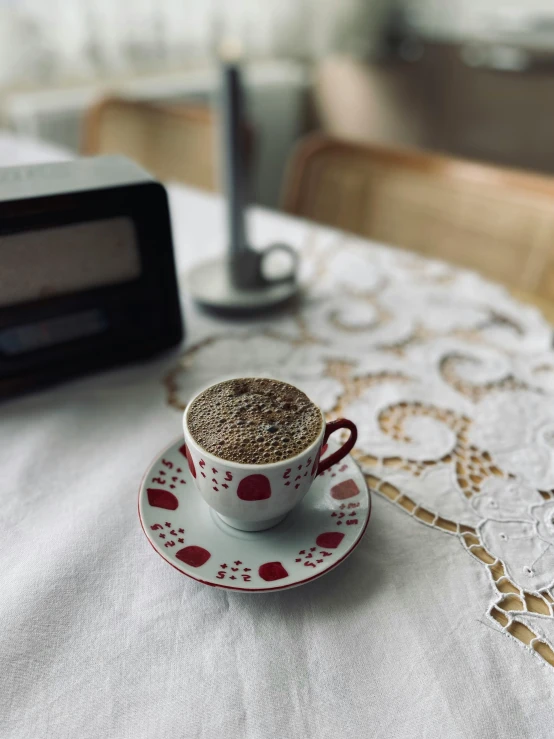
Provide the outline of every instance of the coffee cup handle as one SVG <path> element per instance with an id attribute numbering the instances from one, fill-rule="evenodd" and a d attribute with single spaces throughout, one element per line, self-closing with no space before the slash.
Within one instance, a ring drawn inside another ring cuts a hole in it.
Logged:
<path id="1" fill-rule="evenodd" d="M 348 455 L 354 446 L 357 440 L 357 427 L 353 422 L 347 419 L 341 418 L 327 423 L 322 444 L 322 448 L 327 441 L 331 434 L 340 429 L 344 428 L 350 430 L 350 435 L 346 442 L 337 450 L 323 460 L 319 462 L 317 473 L 318 475 L 325 471 Z"/>

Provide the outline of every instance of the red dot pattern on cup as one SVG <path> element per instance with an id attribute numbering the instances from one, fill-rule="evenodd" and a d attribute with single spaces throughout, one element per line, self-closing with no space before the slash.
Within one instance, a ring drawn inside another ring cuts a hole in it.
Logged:
<path id="1" fill-rule="evenodd" d="M 318 465 L 321 458 L 324 455 L 328 448 L 328 444 L 324 444 L 320 449 L 318 455 L 317 453 L 311 472 L 312 477 L 316 474 Z"/>
<path id="2" fill-rule="evenodd" d="M 211 555 L 209 551 L 202 547 L 194 545 L 190 545 L 180 550 L 175 554 L 176 558 L 188 565 L 196 568 L 202 566 L 210 559 Z"/>
<path id="3" fill-rule="evenodd" d="M 148 501 L 151 506 L 171 510 L 176 510 L 179 504 L 176 496 L 172 493 L 163 489 L 153 488 L 148 488 L 147 491 Z"/>
<path id="4" fill-rule="evenodd" d="M 316 542 L 317 546 L 323 549 L 335 549 L 339 546 L 343 539 L 345 535 L 339 532 L 325 532 L 316 537 Z"/>
<path id="5" fill-rule="evenodd" d="M 290 575 L 280 562 L 270 562 L 260 565 L 258 572 L 259 576 L 265 581 L 274 581 L 286 578 Z"/>
<path id="6" fill-rule="evenodd" d="M 359 489 L 356 483 L 353 479 L 349 479 L 335 485 L 331 489 L 331 496 L 337 500 L 345 500 L 354 497 L 360 493 Z"/>
<path id="7" fill-rule="evenodd" d="M 187 460 L 190 472 L 195 479 L 197 475 L 194 463 L 191 454 L 187 447 L 186 454 Z"/>
<path id="8" fill-rule="evenodd" d="M 185 443 L 179 448 L 179 452 L 186 457 L 190 473 L 191 473 L 194 478 L 198 477 L 197 476 L 195 466 L 191 455 Z"/>
<path id="9" fill-rule="evenodd" d="M 269 480 L 265 475 L 258 474 L 254 474 L 246 477 L 239 482 L 237 492 L 238 498 L 245 501 L 257 501 L 267 499 L 271 497 L 271 486 Z"/>

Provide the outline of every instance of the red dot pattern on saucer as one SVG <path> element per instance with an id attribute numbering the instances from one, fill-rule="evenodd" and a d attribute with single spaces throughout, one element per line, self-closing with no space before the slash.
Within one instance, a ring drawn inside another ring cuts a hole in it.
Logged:
<path id="1" fill-rule="evenodd" d="M 318 523 L 299 529 L 292 548 L 279 535 L 245 534 L 235 538 L 221 532 L 211 524 L 212 516 L 199 515 L 202 509 L 190 502 L 198 500 L 185 448 L 182 442 L 163 453 L 151 467 L 142 485 L 139 508 L 143 527 L 157 551 L 180 571 L 204 583 L 227 588 L 251 591 L 273 590 L 290 587 L 312 579 L 338 564 L 356 545 L 369 516 L 369 498 L 365 492 L 363 478 L 352 463 L 334 466 L 327 475 L 334 471 L 338 479 L 336 483 L 328 479 L 315 483 L 323 488 L 316 491 L 319 501 L 325 500 L 327 525 Z M 199 459 L 195 461 L 197 475 L 204 474 L 213 487 L 218 488 L 218 495 L 232 494 L 244 500 L 263 501 L 272 495 L 270 479 L 260 474 L 246 476 L 248 483 L 240 488 L 239 479 L 233 480 L 234 474 Z M 284 469 L 282 473 L 283 483 L 302 484 L 316 467 L 319 455 L 304 462 Z M 264 546 L 252 546 L 257 536 Z"/>
<path id="2" fill-rule="evenodd" d="M 178 499 L 174 494 L 166 490 L 157 488 L 148 488 L 147 491 L 148 501 L 151 506 L 171 510 L 176 510 L 178 506 Z"/>

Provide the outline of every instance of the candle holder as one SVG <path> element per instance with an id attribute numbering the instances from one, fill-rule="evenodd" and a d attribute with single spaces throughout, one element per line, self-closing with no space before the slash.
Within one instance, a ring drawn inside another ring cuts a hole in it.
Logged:
<path id="1" fill-rule="evenodd" d="M 187 287 L 194 300 L 202 307 L 222 313 L 234 314 L 254 313 L 274 308 L 290 300 L 298 291 L 297 274 L 298 252 L 287 244 L 273 244 L 261 250 L 253 249 L 248 243 L 246 235 L 245 212 L 247 201 L 247 181 L 245 169 L 245 145 L 242 90 L 239 67 L 235 55 L 222 64 L 222 123 L 225 184 L 227 199 L 228 242 L 227 253 L 220 257 L 200 264 L 188 272 Z M 284 252 L 291 257 L 291 269 L 283 276 L 271 277 L 264 268 L 264 263 L 268 256 L 278 251 Z"/>

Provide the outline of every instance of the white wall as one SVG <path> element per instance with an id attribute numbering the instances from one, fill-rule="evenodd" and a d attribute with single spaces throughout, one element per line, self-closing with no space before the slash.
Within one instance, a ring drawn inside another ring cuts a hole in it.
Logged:
<path id="1" fill-rule="evenodd" d="M 499 25 L 502 21 L 515 27 L 525 25 L 525 18 L 539 13 L 554 15 L 554 0 L 0 0 L 0 87 L 32 80 L 54 85 L 69 80 L 83 80 L 177 67 L 209 60 L 219 40 L 226 35 L 239 37 L 249 58 L 289 56 L 316 58 L 338 51 L 368 56 L 378 45 L 389 9 L 401 2 L 411 11 L 419 26 L 429 34 L 445 37 L 467 36 Z"/>
<path id="2" fill-rule="evenodd" d="M 36 79 L 50 85 L 71 79 L 80 80 L 181 66 L 209 59 L 223 36 L 239 37 L 249 58 L 284 56 L 317 57 L 337 51 L 366 52 L 375 46 L 380 36 L 384 17 L 391 0 L 0 0 L 0 86 Z"/>

